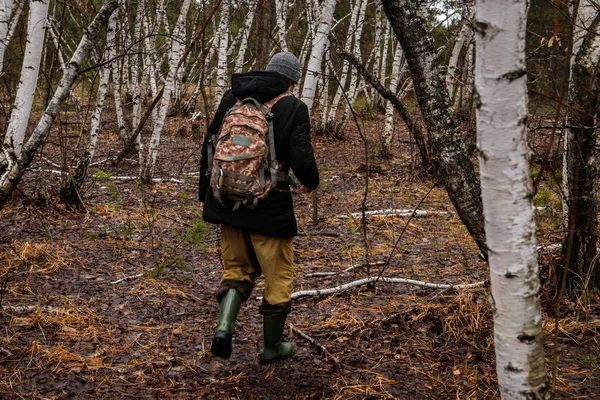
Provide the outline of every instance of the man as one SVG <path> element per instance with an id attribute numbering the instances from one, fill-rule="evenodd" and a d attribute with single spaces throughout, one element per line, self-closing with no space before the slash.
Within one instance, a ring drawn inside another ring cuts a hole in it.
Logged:
<path id="1" fill-rule="evenodd" d="M 260 356 L 261 363 L 266 363 L 290 357 L 294 351 L 291 342 L 281 342 L 285 321 L 291 309 L 292 282 L 294 273 L 292 237 L 298 233 L 289 183 L 281 181 L 253 210 L 242 206 L 234 212 L 228 203 L 223 204 L 214 198 L 213 191 L 209 184 L 207 147 L 211 135 L 217 134 L 226 113 L 238 100 L 252 97 L 264 104 L 289 90 L 290 94 L 282 97 L 271 107 L 277 160 L 281 163 L 283 172 L 292 171 L 303 187 L 304 192 L 316 189 L 319 183 L 319 175 L 310 138 L 310 120 L 307 106 L 291 94 L 300 77 L 301 68 L 297 59 L 292 53 L 282 52 L 273 56 L 265 70 L 233 75 L 231 88 L 224 96 L 210 125 L 202 147 L 201 176 L 199 191 L 200 200 L 204 202 L 203 219 L 209 223 L 221 224 L 222 252 L 224 270 L 217 296 L 221 306 L 211 350 L 214 355 L 224 358 L 230 358 L 235 321 L 242 302 L 248 299 L 254 287 L 255 279 L 262 274 L 265 279 L 265 287 L 259 313 L 263 315 L 264 349 Z"/>

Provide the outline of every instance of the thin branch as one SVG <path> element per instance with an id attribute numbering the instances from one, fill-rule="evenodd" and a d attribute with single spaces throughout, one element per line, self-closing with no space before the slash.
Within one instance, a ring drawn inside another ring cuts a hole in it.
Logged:
<path id="1" fill-rule="evenodd" d="M 292 324 L 290 324 L 290 329 L 304 339 L 316 347 L 335 364 L 336 369 L 341 369 L 342 365 L 338 358 L 333 355 L 324 345 L 318 342 L 314 339 L 296 327 Z"/>
<path id="2" fill-rule="evenodd" d="M 421 217 L 429 216 L 434 215 L 452 215 L 456 213 L 452 211 L 432 211 L 420 210 L 398 209 L 384 209 L 382 210 L 374 210 L 365 212 L 366 215 L 388 215 L 404 217 L 408 216 Z M 343 219 L 354 218 L 358 218 L 362 217 L 362 213 L 356 213 L 346 214 L 337 216 L 337 218 Z"/>
<path id="3" fill-rule="evenodd" d="M 469 284 L 459 284 L 455 285 L 449 284 L 438 284 L 402 278 L 391 278 L 376 276 L 374 277 L 366 278 L 341 285 L 331 288 L 324 289 L 306 290 L 296 292 L 291 295 L 291 300 L 296 300 L 302 297 L 311 296 L 323 296 L 345 291 L 345 290 L 356 287 L 379 281 L 390 283 L 401 283 L 408 284 L 435 289 L 465 289 L 483 286 L 488 282 L 486 281 L 481 281 Z"/>

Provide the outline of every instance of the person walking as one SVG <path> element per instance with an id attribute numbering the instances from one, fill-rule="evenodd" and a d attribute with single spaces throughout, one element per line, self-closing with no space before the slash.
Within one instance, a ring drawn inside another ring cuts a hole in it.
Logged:
<path id="1" fill-rule="evenodd" d="M 224 96 L 207 131 L 202 148 L 199 193 L 200 200 L 203 204 L 203 221 L 221 225 L 223 272 L 216 298 L 220 304 L 216 330 L 210 350 L 217 357 L 229 358 L 232 351 L 232 340 L 236 319 L 242 303 L 248 299 L 259 276 L 264 275 L 265 283 L 262 303 L 258 309 L 263 318 L 264 349 L 260 355 L 261 364 L 289 358 L 294 352 L 292 343 L 281 341 L 286 319 L 291 310 L 291 299 L 294 271 L 292 238 L 297 234 L 297 223 L 294 211 L 290 185 L 287 179 L 278 179 L 276 188 L 252 207 L 239 206 L 234 200 L 221 201 L 215 197 L 214 189 L 210 186 L 209 151 L 212 137 L 218 133 L 227 112 L 240 100 L 250 97 L 271 108 L 276 158 L 281 168 L 281 176 L 286 176 L 291 170 L 302 186 L 301 191 L 310 192 L 319 186 L 319 174 L 310 137 L 310 123 L 309 110 L 304 103 L 291 94 L 301 75 L 301 67 L 296 57 L 291 52 L 280 52 L 273 56 L 264 71 L 253 71 L 242 74 L 233 74 L 231 88 Z"/>

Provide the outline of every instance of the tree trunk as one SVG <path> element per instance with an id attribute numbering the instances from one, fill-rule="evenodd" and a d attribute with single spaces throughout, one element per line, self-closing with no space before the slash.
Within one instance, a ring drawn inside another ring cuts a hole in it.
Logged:
<path id="1" fill-rule="evenodd" d="M 86 30 L 64 73 L 60 82 L 49 104 L 31 136 L 23 147 L 21 155 L 0 178 L 0 210 L 5 205 L 20 181 L 25 171 L 30 165 L 37 150 L 45 141 L 56 116 L 60 111 L 71 90 L 72 85 L 79 74 L 79 69 L 95 44 L 101 32 L 108 22 L 110 16 L 118 6 L 120 0 L 106 0 L 96 16 Z"/>
<path id="2" fill-rule="evenodd" d="M 392 154 L 391 150 L 394 128 L 394 106 L 392 102 L 388 100 L 386 103 L 385 114 L 385 123 L 381 138 L 380 153 L 381 157 L 386 158 L 390 158 Z M 392 68 L 392 75 L 390 85 L 390 89 L 392 92 L 396 92 L 398 87 L 400 70 L 402 61 L 402 51 L 401 47 L 398 43 L 394 52 L 394 56 Z"/>
<path id="3" fill-rule="evenodd" d="M 449 196 L 460 218 L 474 239 L 483 255 L 487 257 L 480 187 L 473 165 L 464 147 L 460 128 L 453 116 L 453 112 L 444 79 L 439 70 L 440 62 L 429 31 L 426 16 L 421 7 L 427 2 L 407 0 L 382 0 L 387 17 L 404 51 L 411 74 L 415 91 L 425 123 L 428 129 L 430 147 L 433 157 L 433 163 L 445 186 Z"/>
<path id="4" fill-rule="evenodd" d="M 249 35 L 251 31 L 253 21 L 257 3 L 257 0 L 251 0 L 248 5 L 249 9 L 245 19 L 244 26 L 242 27 L 243 31 L 240 42 L 238 52 L 235 63 L 234 72 L 239 73 L 243 71 L 245 57 Z"/>
<path id="5" fill-rule="evenodd" d="M 219 40 L 217 52 L 217 66 L 216 73 L 217 79 L 215 93 L 215 109 L 217 108 L 228 86 L 227 57 L 227 52 L 229 45 L 230 6 L 229 0 L 225 0 L 221 5 L 221 13 L 219 25 Z"/>
<path id="6" fill-rule="evenodd" d="M 271 33 L 272 29 L 271 17 L 274 13 L 272 4 L 270 0 L 258 0 L 256 11 L 256 22 L 255 26 L 256 38 L 256 47 L 254 53 L 256 56 L 254 67 L 254 69 L 261 69 L 265 68 L 270 57 L 270 52 L 272 45 Z"/>
<path id="7" fill-rule="evenodd" d="M 315 35 L 312 42 L 312 48 L 308 63 L 307 72 L 304 80 L 300 99 L 306 104 L 311 114 L 317 87 L 318 77 L 321 73 L 323 59 L 333 18 L 336 2 L 335 0 L 325 0 L 320 10 L 321 16 Z"/>
<path id="8" fill-rule="evenodd" d="M 480 171 L 490 269 L 491 288 L 493 305 L 496 366 L 502 399 L 536 400 L 549 398 L 549 388 L 544 366 L 543 333 L 534 218 L 531 182 L 527 157 L 527 85 L 525 71 L 525 58 L 526 0 L 514 0 L 509 4 L 492 0 L 477 0 L 477 39 L 476 86 L 481 99 L 477 111 L 480 158 Z"/>
<path id="9" fill-rule="evenodd" d="M 13 0 L 0 0 L 0 76 L 2 75 L 2 71 L 3 61 L 5 50 L 8 45 L 8 40 L 7 40 L 9 29 L 9 23 L 12 12 L 13 4 Z"/>
<path id="10" fill-rule="evenodd" d="M 583 290 L 600 286 L 600 269 L 594 267 L 597 250 L 598 220 L 598 200 L 597 196 L 598 178 L 598 169 L 595 157 L 597 115 L 599 103 L 597 85 L 597 66 L 600 61 L 600 37 L 597 33 L 600 23 L 600 13 L 589 7 L 589 0 L 580 2 L 579 32 L 584 35 L 577 45 L 578 50 L 572 59 L 569 92 L 569 106 L 567 113 L 565 140 L 565 185 L 566 203 L 568 207 L 566 236 L 563 245 L 563 252 L 566 256 L 564 261 L 568 269 L 567 275 L 570 289 Z"/>
<path id="11" fill-rule="evenodd" d="M 23 144 L 28 125 L 35 94 L 44 44 L 49 0 L 33 0 L 30 3 L 27 31 L 27 43 L 21 71 L 20 80 L 14 102 L 12 108 L 11 117 L 8 124 L 6 135 L 4 139 L 4 148 L 10 156 L 13 162 L 19 158 Z"/>
<path id="12" fill-rule="evenodd" d="M 337 117 L 338 106 L 340 102 L 344 97 L 344 92 L 346 89 L 347 80 L 349 75 L 352 76 L 353 72 L 350 68 L 349 62 L 345 61 L 342 66 L 342 70 L 339 76 L 337 88 L 328 113 L 328 117 L 325 123 L 326 127 L 328 125 L 335 131 L 337 131 L 336 123 Z M 352 53 L 354 36 L 352 32 L 358 26 L 357 20 L 360 8 L 361 0 L 355 0 L 352 6 L 351 16 L 344 46 L 344 52 Z"/>
<path id="13" fill-rule="evenodd" d="M 287 29 L 286 25 L 288 9 L 288 0 L 275 0 L 276 17 L 277 33 L 278 44 L 282 52 L 283 51 L 288 51 L 288 49 L 286 37 Z"/>
<path id="14" fill-rule="evenodd" d="M 143 166 L 140 171 L 140 177 L 143 183 L 150 183 L 153 177 L 161 134 L 163 130 L 172 92 L 175 84 L 176 75 L 180 60 L 184 50 L 184 43 L 186 20 L 191 0 L 185 0 L 183 4 L 176 24 L 173 30 L 171 44 L 171 50 L 169 56 L 169 70 L 164 85 L 164 93 L 163 93 L 160 106 L 150 142 L 148 146 L 148 150 L 147 157 Z M 222 4 L 229 4 L 226 1 Z"/>

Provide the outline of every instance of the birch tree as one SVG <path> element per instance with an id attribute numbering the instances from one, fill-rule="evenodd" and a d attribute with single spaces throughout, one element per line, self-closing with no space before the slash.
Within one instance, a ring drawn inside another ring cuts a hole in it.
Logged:
<path id="1" fill-rule="evenodd" d="M 8 44 L 8 40 L 9 24 L 11 17 L 13 5 L 13 0 L 0 0 L 0 76 L 2 72 L 3 61 L 5 50 Z"/>
<path id="2" fill-rule="evenodd" d="M 310 112 L 312 113 L 313 102 L 316 94 L 318 79 L 322 69 L 322 63 L 333 19 L 333 15 L 336 4 L 336 0 L 324 0 L 320 10 L 320 20 L 314 37 L 312 43 L 312 48 L 308 62 L 307 71 L 303 84 L 300 98 L 307 106 Z"/>
<path id="3" fill-rule="evenodd" d="M 234 68 L 234 72 L 241 73 L 243 70 L 244 63 L 248 40 L 254 19 L 254 16 L 257 3 L 257 0 L 250 0 L 248 4 L 248 11 L 242 28 L 243 30 L 240 41 L 239 46 L 238 54 L 237 54 Z"/>
<path id="4" fill-rule="evenodd" d="M 386 101 L 385 114 L 385 121 L 381 139 L 380 155 L 385 158 L 389 158 L 391 155 L 391 150 L 394 127 L 394 106 L 390 100 Z M 391 75 L 390 90 L 396 92 L 399 82 L 399 78 L 402 59 L 402 51 L 401 47 L 398 43 L 394 52 L 394 56 Z"/>
<path id="5" fill-rule="evenodd" d="M 230 5 L 229 0 L 224 0 L 221 5 L 221 14 L 218 28 L 219 32 L 219 39 L 217 51 L 217 66 L 216 73 L 217 79 L 215 93 L 215 109 L 217 108 L 228 86 L 227 67 L 227 52 L 229 44 L 229 33 Z"/>
<path id="6" fill-rule="evenodd" d="M 457 211 L 459 217 L 474 239 L 483 255 L 487 254 L 480 193 L 480 186 L 472 163 L 463 144 L 461 128 L 455 119 L 450 99 L 445 83 L 445 79 L 440 70 L 440 60 L 428 27 L 428 13 L 426 8 L 430 2 L 422 0 L 382 0 L 386 15 L 404 52 L 411 75 L 416 95 L 428 132 L 433 165 L 444 183 L 450 199 Z"/>
<path id="7" fill-rule="evenodd" d="M 78 46 L 70 60 L 58 86 L 43 115 L 29 138 L 23 147 L 20 156 L 14 161 L 10 161 L 7 169 L 0 177 L 0 210 L 5 205 L 15 189 L 39 148 L 45 141 L 49 133 L 52 124 L 70 93 L 72 85 L 79 74 L 80 69 L 108 22 L 110 16 L 119 4 L 119 0 L 106 0 L 86 30 Z"/>
<path id="8" fill-rule="evenodd" d="M 160 139 L 163 129 L 172 93 L 175 83 L 178 66 L 184 50 L 186 21 L 191 1 L 192 0 L 184 0 L 176 25 L 173 29 L 171 43 L 171 50 L 169 54 L 169 70 L 166 77 L 164 85 L 164 90 L 157 118 L 155 122 L 151 138 L 148 147 L 148 151 L 145 162 L 141 165 L 140 176 L 142 181 L 146 183 L 151 182 L 154 172 Z M 221 4 L 228 4 L 226 1 Z"/>
<path id="9" fill-rule="evenodd" d="M 13 162 L 19 158 L 27 129 L 34 100 L 34 96 L 37 84 L 44 43 L 47 24 L 46 24 L 49 0 L 31 0 L 29 7 L 29 14 L 27 26 L 27 44 L 25 50 L 18 89 L 12 106 L 11 115 L 4 140 L 4 145 L 3 150 L 4 156 L 9 158 Z"/>
<path id="10" fill-rule="evenodd" d="M 598 179 L 598 170 L 595 154 L 597 142 L 596 130 L 599 102 L 597 75 L 596 69 L 600 59 L 600 14 L 596 5 L 588 0 L 580 0 L 579 10 L 572 10 L 577 14 L 573 43 L 573 55 L 571 61 L 571 78 L 569 84 L 569 104 L 566 121 L 564 161 L 564 191 L 566 195 L 565 203 L 567 207 L 566 218 L 566 236 L 563 246 L 563 252 L 566 256 L 564 261 L 570 272 L 568 275 L 571 288 L 579 290 L 600 285 L 600 269 L 594 267 L 597 251 L 598 219 L 598 199 L 597 195 Z"/>
<path id="11" fill-rule="evenodd" d="M 496 354 L 496 366 L 502 399 L 549 399 L 549 388 L 544 366 L 542 319 L 538 270 L 531 182 L 527 157 L 527 85 L 525 71 L 525 54 L 526 0 L 516 0 L 509 3 L 490 0 L 477 0 L 477 40 L 476 85 L 480 98 L 477 114 L 478 139 L 481 183 L 489 261 L 494 320 L 494 338 Z"/>
<path id="12" fill-rule="evenodd" d="M 338 79 L 339 83 L 333 99 L 329 108 L 328 117 L 325 123 L 330 126 L 335 131 L 339 130 L 335 126 L 338 106 L 343 97 L 348 77 L 353 75 L 349 62 L 344 61 L 340 75 Z M 352 6 L 348 29 L 346 36 L 346 41 L 344 45 L 344 52 L 352 52 L 354 41 L 354 30 L 357 29 L 361 0 L 356 0 Z"/>

